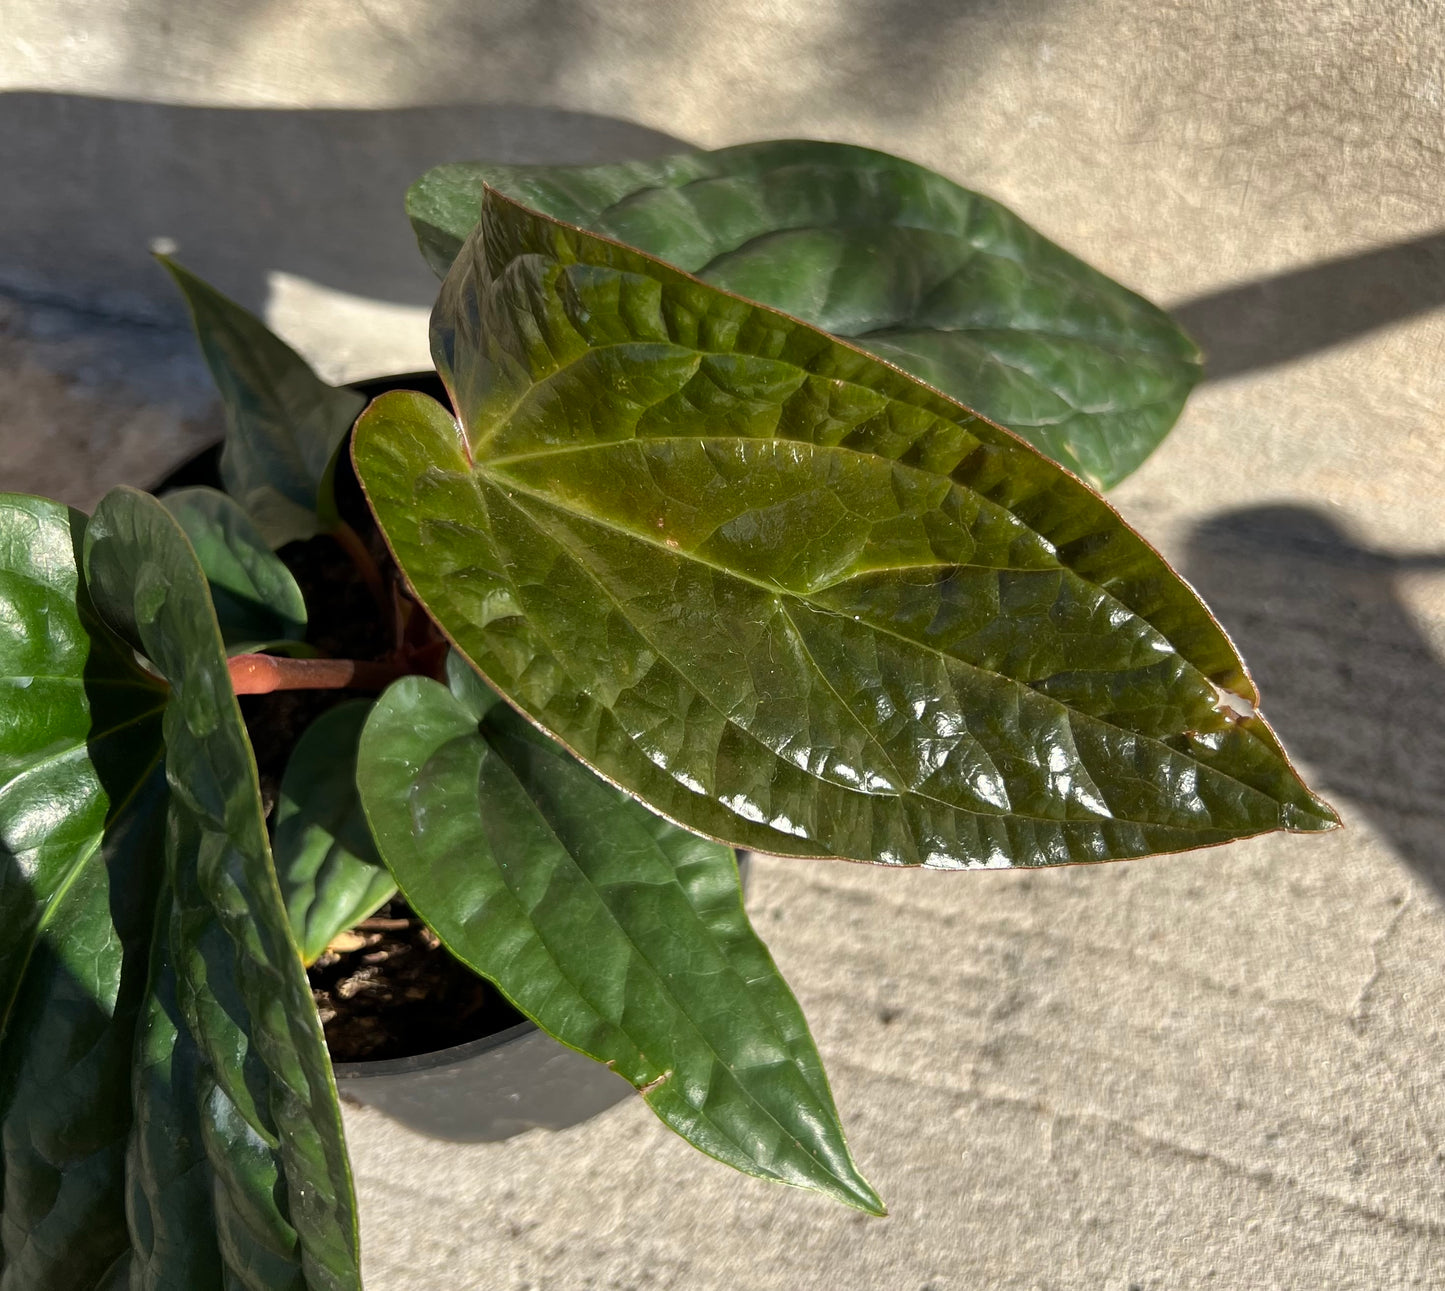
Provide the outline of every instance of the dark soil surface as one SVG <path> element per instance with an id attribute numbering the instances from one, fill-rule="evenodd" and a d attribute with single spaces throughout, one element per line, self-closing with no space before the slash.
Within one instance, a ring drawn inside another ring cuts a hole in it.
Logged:
<path id="1" fill-rule="evenodd" d="M 308 971 L 331 1057 L 339 1063 L 406 1057 L 458 1045 L 497 1032 L 524 1020 L 491 985 L 453 958 L 399 897 L 334 944 L 346 949 L 327 950 Z"/>

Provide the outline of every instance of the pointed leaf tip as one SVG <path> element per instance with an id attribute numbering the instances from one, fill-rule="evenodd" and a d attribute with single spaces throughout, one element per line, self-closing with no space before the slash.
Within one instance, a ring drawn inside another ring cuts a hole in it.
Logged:
<path id="1" fill-rule="evenodd" d="M 250 312 L 166 255 L 156 255 L 186 299 L 201 349 L 221 396 L 228 427 L 220 468 L 225 489 L 245 510 L 273 548 L 293 540 L 310 538 L 327 526 L 317 509 L 332 508 L 329 472 L 334 469 L 335 454 L 366 400 L 354 391 L 332 386 L 320 379 L 302 357 Z"/>
<path id="2" fill-rule="evenodd" d="M 412 676 L 396 682 L 377 703 L 362 735 L 357 785 L 378 846 L 408 902 L 459 959 L 495 983 L 516 1006 L 557 1039 L 609 1065 L 637 1088 L 659 1119 L 702 1151 L 749 1174 L 818 1191 L 875 1214 L 882 1206 L 851 1160 L 821 1064 L 801 1011 L 743 911 L 737 866 L 730 850 L 673 826 L 599 779 L 505 704 L 493 703 L 478 716 L 475 693 Z"/>
<path id="3" fill-rule="evenodd" d="M 1196 595 L 1097 494 L 1007 432 L 882 362 L 795 319 L 723 292 L 654 259 L 488 192 L 480 221 L 455 260 L 433 315 L 434 350 L 461 419 L 417 395 L 384 396 L 358 422 L 352 458 L 383 532 L 416 595 L 487 680 L 607 778 L 698 833 L 767 852 L 949 868 L 1055 865 L 1186 850 L 1273 830 L 1326 828 L 1333 816 L 1301 783 L 1266 722 L 1220 711 L 1220 690 L 1253 693 L 1241 659 Z"/>

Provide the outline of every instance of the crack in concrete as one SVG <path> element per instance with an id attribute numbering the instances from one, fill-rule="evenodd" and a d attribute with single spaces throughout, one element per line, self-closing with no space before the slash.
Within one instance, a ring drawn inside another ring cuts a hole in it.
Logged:
<path id="1" fill-rule="evenodd" d="M 1049 1147 L 1052 1160 L 1054 1145 L 1054 1126 L 1061 1122 L 1095 1126 L 1118 1134 L 1153 1151 L 1176 1158 L 1210 1165 L 1224 1173 L 1268 1187 L 1282 1187 L 1297 1193 L 1316 1203 L 1411 1236 L 1445 1240 L 1445 1221 L 1400 1214 L 1308 1185 L 1290 1174 L 1267 1167 L 1247 1164 L 1209 1149 L 1177 1141 L 1167 1136 L 1152 1134 L 1131 1123 L 1103 1113 L 1082 1110 L 1072 1111 L 1055 1109 L 1040 1101 L 973 1090 L 965 1092 L 965 1097 L 983 1105 L 1003 1105 L 1030 1111 L 1049 1120 Z"/>
<path id="2" fill-rule="evenodd" d="M 1370 998 L 1383 972 L 1382 952 L 1397 932 L 1400 925 L 1413 903 L 1413 898 L 1405 896 L 1382 931 L 1370 942 L 1370 949 L 1373 966 L 1346 1017 L 1346 1024 L 1356 1036 L 1362 1036 L 1369 1023 L 1369 1008 Z"/>
<path id="3" fill-rule="evenodd" d="M 1403 1074 L 1392 1058 L 1388 1047 L 1370 1035 L 1371 1014 L 1370 1006 L 1385 967 L 1383 952 L 1396 937 L 1407 913 L 1414 904 L 1412 896 L 1403 897 L 1396 911 L 1370 945 L 1373 966 L 1346 1018 L 1347 1027 L 1360 1045 L 1375 1059 L 1399 1092 L 1408 1109 L 1411 1123 L 1437 1165 L 1445 1161 L 1440 1141 L 1432 1130 L 1426 1109 L 1422 1106 L 1414 1085 Z"/>
<path id="4" fill-rule="evenodd" d="M 1246 1180 L 1266 1188 L 1282 1188 L 1326 1208 L 1388 1228 L 1410 1237 L 1445 1240 L 1445 1220 L 1401 1214 L 1316 1187 L 1287 1172 L 1239 1161 L 1211 1149 L 1180 1142 L 1165 1135 L 1154 1134 L 1126 1120 L 1088 1109 L 1059 1109 L 1040 1099 L 985 1090 L 974 1085 L 956 1086 L 914 1079 L 909 1084 L 947 1095 L 960 1102 L 1027 1112 L 1047 1121 L 1047 1156 L 1052 1161 L 1056 1154 L 1056 1126 L 1069 1124 L 1100 1130 L 1148 1150 L 1180 1160 L 1208 1165 L 1230 1177 Z M 868 1064 L 832 1059 L 833 1065 L 851 1067 L 895 1083 L 898 1077 Z"/>

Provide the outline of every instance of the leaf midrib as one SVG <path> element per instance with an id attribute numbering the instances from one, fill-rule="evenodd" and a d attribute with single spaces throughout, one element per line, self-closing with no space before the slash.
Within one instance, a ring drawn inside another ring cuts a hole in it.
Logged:
<path id="1" fill-rule="evenodd" d="M 1096 721 L 1110 729 L 1164 749 L 1171 758 L 1182 758 L 1194 765 L 1235 783 L 1248 793 L 1279 807 L 1279 801 L 1221 768 L 1203 763 L 1168 745 L 1164 740 L 1123 727 L 1103 717 L 1078 712 L 1054 697 L 1045 695 L 1023 682 L 925 646 L 897 632 L 870 622 L 867 626 L 881 634 L 891 636 L 915 648 L 929 650 L 945 662 L 980 673 L 1006 684 L 1014 686 L 1043 702 L 1055 705 L 1064 713 L 1071 729 L 1075 716 L 1090 721 Z M 1139 820 L 1114 814 L 1104 817 L 1092 816 L 1083 820 L 1035 815 L 1012 807 L 993 813 L 962 806 L 934 796 L 921 789 L 910 787 L 898 794 L 869 794 L 832 780 L 825 781 L 845 792 L 862 794 L 869 798 L 901 799 L 905 794 L 936 803 L 948 810 L 987 819 L 1015 818 L 1034 821 L 1060 828 L 1073 826 L 1098 825 L 1110 822 L 1147 828 L 1193 830 L 1191 826 L 1174 826 L 1162 821 Z M 613 604 L 638 634 L 665 660 L 676 675 L 687 681 L 687 675 L 630 617 L 589 566 L 578 560 L 569 551 L 568 556 Z M 521 489 L 537 501 L 567 515 L 604 527 L 664 551 L 670 556 L 679 557 L 679 553 L 632 531 L 588 515 L 568 511 L 546 496 L 533 490 Z M 788 597 L 800 601 L 815 612 L 839 618 L 844 617 L 825 607 L 814 605 L 805 598 L 697 557 L 699 562 L 726 577 L 731 577 L 750 584 L 776 597 Z M 746 727 L 741 725 L 714 703 L 710 697 L 688 681 L 688 685 L 732 726 L 746 735 L 780 761 L 787 761 Z M 560 547 L 556 539 L 549 534 L 520 506 L 508 499 L 514 509 L 524 516 L 538 533 Z M 846 703 L 843 710 L 861 726 L 861 721 Z M 1184 660 L 1187 666 L 1195 668 L 1188 660 Z"/>
<path id="2" fill-rule="evenodd" d="M 1070 395 L 1045 379 L 1021 361 L 1011 360 L 979 343 L 973 342 L 977 358 L 983 362 L 1019 375 L 1039 389 L 1055 397 L 1067 410 L 1059 416 L 1051 419 L 1030 419 L 1010 415 L 1006 428 L 1035 428 L 1058 427 L 1078 418 L 1107 418 L 1169 404 L 1179 397 L 1177 392 L 1128 404 L 1105 407 L 1083 407 Z M 900 329 L 890 334 L 897 336 L 915 335 L 925 329 Z M 869 353 L 885 362 L 894 363 L 893 359 L 869 348 Z M 900 343 L 894 348 L 922 358 Z M 1078 461 L 1078 450 L 1070 445 L 1068 451 Z M 870 337 L 856 338 L 861 345 Z M 964 335 L 968 329 L 957 329 L 957 334 Z M 881 331 L 870 336 L 885 336 Z"/>
<path id="3" fill-rule="evenodd" d="M 785 442 L 811 445 L 811 441 L 793 441 L 741 436 L 701 436 L 654 436 L 556 448 L 479 462 L 472 470 L 506 495 L 513 488 L 561 512 L 649 545 L 674 557 L 689 560 L 752 585 L 775 596 L 789 596 L 829 615 L 838 613 L 813 602 L 812 597 L 865 576 L 881 573 L 968 569 L 1021 575 L 1069 574 L 1157 634 L 1189 669 L 1212 690 L 1214 684 L 1152 621 L 1117 598 L 1112 592 L 1061 561 L 1036 569 L 1024 566 L 985 564 L 973 561 L 933 561 L 863 568 L 802 593 L 718 564 L 694 551 L 670 547 L 649 534 L 609 520 L 588 509 L 565 506 L 559 499 L 496 469 L 511 463 L 618 447 L 627 444 L 713 440 L 766 443 Z M 997 506 L 1056 553 L 1053 542 L 1018 518 L 1012 511 L 947 477 L 932 478 L 948 478 L 949 486 L 963 490 L 969 497 Z M 935 650 L 940 656 L 1030 689 L 1033 684 Z M 842 445 L 829 446 L 827 451 L 851 452 L 870 459 L 888 461 L 897 467 L 904 464 Z M 932 648 L 870 620 L 870 626 L 924 650 Z M 1068 672 L 1113 672 L 1117 669 L 1072 669 Z"/>
<path id="4" fill-rule="evenodd" d="M 898 220 L 875 219 L 854 225 L 831 225 L 808 221 L 770 227 L 710 255 L 705 264 L 684 272 L 703 281 L 720 259 L 739 254 L 754 243 L 782 234 L 843 228 L 869 228 L 898 229 L 945 238 L 969 248 L 968 264 L 978 255 L 1020 266 L 1032 276 L 1063 283 L 1091 304 L 1103 310 L 1119 302 L 1098 283 L 1070 277 L 1054 265 L 1038 265 L 1014 248 L 982 243 L 953 228 Z M 698 184 L 741 183 L 762 186 L 763 176 L 756 172 L 711 172 L 699 175 L 680 184 L 654 183 L 630 191 L 588 215 L 587 225 L 626 243 L 609 224 L 613 216 L 638 198 L 655 193 L 684 194 Z M 1170 349 L 1120 345 L 1117 340 L 1028 327 L 1008 327 L 989 329 L 950 326 L 925 329 L 942 332 L 991 330 L 1034 335 L 1080 343 L 1123 358 L 1153 358 L 1184 367 L 1199 367 L 1198 360 Z M 830 162 L 792 162 L 786 169 L 804 169 L 885 178 L 920 169 L 906 162 L 903 168 L 883 166 L 846 166 Z M 924 175 L 937 179 L 966 198 L 971 214 L 981 203 L 991 209 L 1007 210 L 993 200 L 924 169 Z M 1110 282 L 1132 309 L 1133 314 L 1157 328 L 1160 322 L 1139 309 L 1137 294 Z M 876 329 L 867 333 L 833 333 L 858 343 L 890 329 Z M 929 289 L 933 291 L 962 271 L 963 265 L 942 276 Z M 1042 237 L 1022 220 L 1008 212 L 1022 229 L 1036 238 Z M 465 233 L 458 238 L 459 249 L 466 239 Z M 1162 315 L 1164 327 L 1168 329 L 1168 315 Z M 1076 259 L 1059 247 L 1064 256 Z"/>
<path id="5" fill-rule="evenodd" d="M 554 827 L 552 817 L 530 791 L 505 754 L 483 735 L 487 747 L 495 754 L 534 810 L 561 854 L 589 888 L 620 936 L 630 947 L 715 1062 L 730 1073 L 746 1097 L 779 1129 L 785 1141 L 793 1142 L 827 1177 L 842 1182 L 831 1168 L 797 1138 L 741 1079 L 733 1065 L 724 1059 L 675 992 L 670 982 L 617 916 L 591 876 L 566 847 Z M 735 1144 L 749 1160 L 758 1160 L 747 1144 L 719 1125 L 707 1111 L 684 1097 L 683 1101 L 717 1130 L 720 1136 Z M 764 1009 L 757 1009 L 759 1017 L 770 1032 L 784 1063 L 792 1061 L 789 1044 L 773 1018 Z M 605 1017 L 567 972 L 548 946 L 548 957 L 556 970 L 599 1016 Z M 506 887 L 545 947 L 548 942 L 510 881 Z M 706 936 L 716 944 L 716 938 L 683 892 L 685 903 Z M 734 978 L 746 985 L 739 971 L 719 947 L 718 953 Z M 647 839 L 648 846 L 659 854 L 663 864 L 673 869 L 670 860 L 653 839 Z M 783 1182 L 788 1181 L 769 1168 L 768 1176 Z M 544 755 L 553 756 L 551 749 L 535 745 Z M 626 1035 L 621 1023 L 608 1023 Z M 674 875 L 673 886 L 682 887 Z M 507 867 L 500 867 L 506 881 Z"/>
<path id="6" fill-rule="evenodd" d="M 573 330 L 585 344 L 576 355 L 560 359 L 553 355 L 554 366 L 542 375 L 533 378 L 504 411 L 485 416 L 486 432 L 474 442 L 464 429 L 463 439 L 472 455 L 479 459 L 484 446 L 512 423 L 516 415 L 538 390 L 545 388 L 594 354 L 643 346 L 667 347 L 695 360 L 694 376 L 704 359 L 757 359 L 789 368 L 807 378 L 819 375 L 785 358 L 752 354 L 745 351 L 726 351 L 707 349 L 681 343 L 669 334 L 661 338 L 641 337 L 591 344 Z M 1011 361 L 980 345 L 980 356 L 985 360 L 1022 376 L 1059 400 L 1070 411 L 1054 421 L 1034 422 L 1011 419 L 1020 426 L 1057 426 L 1078 416 L 1097 417 L 1118 415 L 1122 411 L 1135 411 L 1172 401 L 1175 396 L 1169 395 L 1129 405 L 1125 408 L 1091 409 L 1082 407 L 1068 395 L 1026 367 Z M 827 332 L 834 340 L 922 385 L 929 393 L 954 405 L 968 418 L 980 421 L 987 420 L 951 395 L 903 368 L 896 360 L 874 351 L 865 343 L 872 336 L 905 335 L 929 328 L 879 329 L 859 337 Z M 950 420 L 921 402 L 900 400 L 897 396 L 856 380 L 834 375 L 826 378 L 829 382 L 865 392 L 891 403 L 902 403 L 944 420 Z M 779 309 L 750 301 L 746 303 L 791 322 L 801 321 Z M 774 435 L 770 438 L 816 445 L 815 441 Z M 684 437 L 646 436 L 648 440 Z M 781 402 L 774 402 L 769 406 L 781 410 Z M 764 439 L 759 436 L 737 436 L 741 438 Z M 970 329 L 949 329 L 963 334 Z M 655 407 L 654 403 L 642 406 L 648 409 Z M 465 423 L 467 419 L 459 413 L 458 418 Z M 564 269 L 570 266 L 553 261 Z M 897 459 L 879 458 L 891 462 Z"/>
<path id="7" fill-rule="evenodd" d="M 486 459 L 480 450 L 513 420 L 517 413 L 539 387 L 546 385 L 594 352 L 648 344 L 670 346 L 687 355 L 695 356 L 699 366 L 704 358 L 763 357 L 745 352 L 707 350 L 679 343 L 668 334 L 665 340 L 637 339 L 584 347 L 579 353 L 558 362 L 554 368 L 522 390 L 505 411 L 488 419 L 487 434 L 474 443 L 471 438 L 465 410 L 457 409 L 455 413 L 459 442 L 464 458 L 483 474 L 508 458 Z M 836 384 L 865 392 L 890 404 L 898 403 L 921 411 L 966 431 L 967 427 L 957 420 L 948 418 L 920 400 L 904 400 L 891 393 L 846 377 L 834 375 L 826 379 Z M 948 474 L 932 471 L 921 471 L 930 478 L 946 480 L 950 487 L 962 490 L 972 498 L 999 508 L 1056 552 L 1057 548 L 1049 538 L 1031 525 L 1008 506 L 977 492 Z M 1061 567 L 1068 569 L 1087 584 L 1135 617 L 1139 618 L 1165 635 L 1150 619 L 1117 599 L 1111 592 L 1070 565 L 1060 561 Z M 992 423 L 943 392 L 925 384 L 919 383 L 925 393 L 954 407 L 967 418 L 992 428 Z M 770 440 L 790 443 L 807 444 L 815 448 L 824 447 L 809 439 L 799 439 L 775 434 L 770 436 L 732 436 L 712 435 L 680 438 L 754 439 L 764 443 Z M 843 341 L 839 343 L 858 352 L 912 383 L 918 383 L 918 379 L 907 373 L 892 361 Z M 887 464 L 891 467 L 906 466 L 901 461 L 841 444 L 826 446 L 831 451 L 845 451 Z M 1047 461 L 1047 457 L 1038 449 L 1012 432 L 1005 430 L 1017 451 L 1034 454 Z M 788 359 L 768 357 L 767 361 L 779 364 L 800 373 L 805 380 L 818 375 Z M 798 322 L 790 316 L 754 302 L 744 302 L 754 308 L 792 323 Z M 675 437 L 651 436 L 636 436 L 635 427 L 630 439 L 651 441 Z M 1208 611 L 1197 601 L 1196 608 L 1208 618 Z M 562 268 L 568 267 L 555 259 L 550 262 Z M 1192 660 L 1184 660 L 1202 674 Z M 1213 624 L 1215 632 L 1223 635 L 1218 625 Z M 1083 411 L 1075 408 L 1073 415 L 1078 415 Z M 650 409 L 654 404 L 645 405 Z"/>
<path id="8" fill-rule="evenodd" d="M 628 203 L 645 194 L 664 192 L 683 193 L 697 185 L 713 183 L 750 184 L 766 193 L 766 178 L 784 170 L 824 171 L 834 175 L 841 173 L 849 178 L 864 175 L 877 179 L 911 174 L 922 177 L 927 182 L 939 182 L 966 199 L 969 209 L 967 219 L 980 204 L 992 210 L 1007 210 L 997 202 L 942 176 L 900 158 L 897 165 L 876 164 L 851 166 L 823 160 L 800 160 L 758 171 L 713 171 L 690 178 L 679 184 L 652 184 L 632 190 L 600 209 L 589 218 L 594 222 L 606 220 Z M 979 244 L 958 232 L 956 227 L 943 228 L 892 220 L 870 220 L 867 225 L 906 229 L 938 235 L 962 242 L 976 253 L 990 255 L 1028 267 L 1028 261 Z M 724 254 L 733 254 L 755 239 L 783 232 L 834 227 L 867 227 L 863 225 L 837 226 L 807 223 L 775 228 L 751 236 Z M 1008 215 L 1022 229 L 1035 238 L 1042 237 L 1011 210 Z"/>
<path id="9" fill-rule="evenodd" d="M 1166 352 L 1136 348 L 1121 348 L 1102 340 L 1049 328 L 1008 324 L 916 324 L 910 325 L 894 324 L 864 332 L 847 334 L 847 339 L 861 344 L 873 338 L 920 333 L 935 333 L 947 335 L 996 332 L 1012 335 L 1029 335 L 1070 342 L 1107 352 L 1123 358 L 1136 357 L 1161 359 L 1185 366 L 1200 366 L 1195 362 Z"/>
<path id="10" fill-rule="evenodd" d="M 66 746 L 27 765 L 0 786 L 0 802 L 15 785 L 36 771 L 60 762 L 152 717 L 165 712 L 166 704 L 162 703 L 97 734 L 87 732 L 85 736 Z M 113 812 L 107 815 L 105 824 L 109 825 L 114 816 Z M 132 791 L 127 790 L 127 802 Z"/>
<path id="11" fill-rule="evenodd" d="M 911 326 L 905 323 L 909 316 L 905 314 L 900 321 L 865 331 L 837 330 L 814 324 L 831 335 L 866 345 L 868 338 L 893 332 L 924 332 L 949 333 L 994 331 L 1008 334 L 1031 335 L 1082 345 L 1123 359 L 1153 359 L 1173 366 L 1198 367 L 1198 362 L 1168 349 L 1122 344 L 1117 337 L 1066 332 L 1048 328 L 1005 325 L 988 327 L 959 324 L 941 325 L 913 322 Z M 964 264 L 932 281 L 923 295 L 928 297 L 959 276 L 973 259 L 980 256 L 1019 265 L 1036 278 L 1044 275 L 1026 261 L 977 246 L 961 236 L 909 225 L 891 225 L 890 228 L 903 228 L 949 238 L 970 247 L 974 254 Z M 717 287 L 707 276 L 721 260 L 745 252 L 751 245 L 779 235 L 816 229 L 826 231 L 830 226 L 798 225 L 775 229 L 750 237 L 736 247 L 713 256 L 701 268 L 687 272 Z M 1090 293 L 1084 298 L 1102 309 L 1109 303 L 1108 298 L 1097 293 Z M 1068 286 L 1077 286 L 1072 280 L 1064 279 Z M 1047 275 L 1053 280 L 1059 275 Z"/>
<path id="12" fill-rule="evenodd" d="M 165 693 L 164 688 L 141 680 L 132 680 L 121 678 L 91 678 L 73 675 L 60 675 L 39 673 L 0 675 L 0 681 L 12 683 L 22 679 L 51 681 L 80 686 L 87 690 L 98 687 L 141 689 L 159 694 Z"/>
<path id="13" fill-rule="evenodd" d="M 1088 265 L 1045 239 L 1026 222 L 995 200 L 917 165 L 901 160 L 902 165 L 848 165 L 827 161 L 797 161 L 763 171 L 713 171 L 690 178 L 679 184 L 655 183 L 634 189 L 589 216 L 589 223 L 596 228 L 641 196 L 669 192 L 681 195 L 698 185 L 716 183 L 749 184 L 766 194 L 766 177 L 783 170 L 823 171 L 852 177 L 866 175 L 874 179 L 920 173 L 926 182 L 938 182 L 965 198 L 969 210 L 961 219 L 971 218 L 980 206 L 993 211 L 1004 211 L 1023 233 L 1053 248 L 1091 274 Z M 929 234 L 963 244 L 976 256 L 984 256 L 1020 266 L 1031 274 L 1063 282 L 1094 304 L 1113 304 L 1112 294 L 1099 283 L 1070 277 L 1053 265 L 1038 265 L 1015 247 L 977 241 L 953 226 L 944 227 L 904 220 L 876 218 L 853 224 L 824 224 L 810 221 L 773 226 L 711 256 L 703 266 L 689 272 L 702 279 L 719 259 L 739 253 L 753 243 L 779 234 L 815 230 L 866 228 L 898 229 Z M 1107 286 L 1112 287 L 1140 314 L 1138 296 L 1121 285 L 1106 279 Z M 1161 350 L 1113 351 L 1151 355 L 1189 361 Z M 960 272 L 957 268 L 939 280 L 935 286 Z M 1101 342 L 1088 342 L 1108 349 Z M 604 236 L 617 236 L 609 230 Z"/>
<path id="14" fill-rule="evenodd" d="M 890 364 L 897 361 L 873 349 L 868 343 L 876 338 L 888 341 L 899 338 L 892 348 L 916 358 L 924 357 L 902 343 L 903 339 L 931 332 L 940 335 L 954 335 L 967 338 L 979 359 L 1010 372 L 1015 372 L 1056 398 L 1070 410 L 1065 415 L 1052 421 L 1034 421 L 1014 416 L 1009 417 L 1007 427 L 1057 425 L 1077 417 L 1098 418 L 1116 416 L 1123 412 L 1135 412 L 1171 403 L 1181 396 L 1177 390 L 1160 396 L 1107 407 L 1085 407 L 1072 395 L 1046 379 L 1020 359 L 1007 357 L 973 337 L 980 333 L 1010 331 L 1002 328 L 929 328 L 914 327 L 878 329 L 869 333 L 850 338 L 868 351 L 872 356 Z M 1172 377 L 1174 386 L 1184 384 L 1186 396 L 1191 383 Z M 1105 351 L 1128 360 L 1131 356 L 1128 352 Z M 1094 345 L 1094 349 L 1105 350 L 1103 346 Z"/>
<path id="15" fill-rule="evenodd" d="M 695 434 L 633 435 L 623 438 L 562 445 L 478 459 L 473 469 L 491 479 L 512 483 L 511 477 L 502 474 L 500 469 L 512 464 L 593 451 L 616 450 L 628 445 L 644 448 L 653 444 L 678 443 L 706 443 L 772 445 L 784 444 L 807 448 L 818 452 L 851 454 L 892 468 L 915 472 L 931 480 L 942 481 L 986 506 L 991 506 L 1010 516 L 1027 532 L 1047 545 L 1056 556 L 1057 548 L 1047 537 L 1029 525 L 1008 508 L 948 476 L 909 465 L 896 458 L 890 458 L 842 443 L 822 445 L 811 439 L 798 439 L 779 434 L 763 435 L 727 434 L 709 431 Z M 991 565 L 967 562 L 936 562 L 957 567 L 1028 572 L 1025 566 Z M 1051 568 L 1072 573 L 1105 595 L 1112 595 L 1060 560 Z M 1122 607 L 1135 617 L 1143 618 L 1127 606 Z"/>

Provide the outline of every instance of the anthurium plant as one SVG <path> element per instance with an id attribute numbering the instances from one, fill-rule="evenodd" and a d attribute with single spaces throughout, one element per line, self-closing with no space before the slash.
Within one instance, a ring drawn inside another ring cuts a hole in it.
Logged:
<path id="1" fill-rule="evenodd" d="M 373 400 L 327 385 L 256 319 L 172 262 L 229 416 L 218 489 L 113 490 L 90 516 L 33 496 L 0 496 L 0 1094 L 4 1291 L 359 1287 L 358 1229 L 335 1083 L 305 966 L 398 891 L 444 946 L 549 1033 L 625 1077 L 669 1127 L 721 1162 L 882 1214 L 881 1200 L 853 1163 L 803 1014 L 744 914 L 734 849 L 899 867 L 1007 869 L 1128 858 L 1337 823 L 1291 768 L 1229 639 L 1197 597 L 1095 491 L 1131 471 L 1168 431 L 1200 369 L 1196 349 L 1162 312 L 1062 251 L 997 204 L 910 163 L 857 147 L 782 141 L 591 169 L 448 165 L 421 178 L 407 200 L 423 252 L 444 280 L 432 319 L 433 354 L 450 403 L 406 389 Z M 354 563 L 381 645 L 360 659 L 329 652 L 292 568 L 308 542 Z M 286 688 L 334 697 L 296 742 L 277 793 L 264 795 L 239 697 Z"/>

